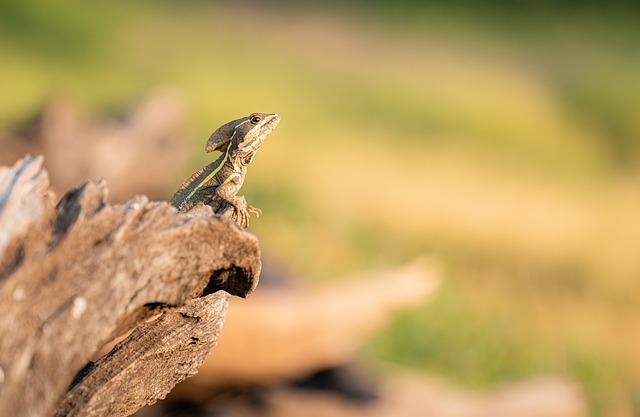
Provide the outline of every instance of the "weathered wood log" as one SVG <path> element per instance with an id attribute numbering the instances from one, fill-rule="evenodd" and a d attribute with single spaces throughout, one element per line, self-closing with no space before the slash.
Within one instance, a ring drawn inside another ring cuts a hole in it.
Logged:
<path id="1" fill-rule="evenodd" d="M 121 205 L 108 205 L 106 184 L 87 183 L 66 193 L 56 206 L 40 158 L 26 157 L 11 168 L 0 168 L 0 416 L 126 416 L 166 395 L 175 384 L 194 373 L 216 341 L 224 319 L 228 293 L 244 297 L 255 288 L 260 268 L 258 240 L 228 220 L 217 217 L 206 207 L 181 215 L 166 203 L 150 202 L 140 195 Z M 104 356 L 96 360 L 95 356 L 110 340 L 127 336 Z"/>
<path id="2" fill-rule="evenodd" d="M 156 319 L 135 329 L 131 336 L 122 341 L 110 352 L 95 363 L 91 363 L 79 376 L 56 410 L 56 416 L 125 416 L 134 413 L 141 405 L 150 404 L 170 391 L 176 383 L 196 373 L 198 367 L 204 360 L 206 355 L 216 342 L 225 315 L 227 296 L 221 291 L 202 298 L 194 299 L 181 308 L 169 310 Z"/>

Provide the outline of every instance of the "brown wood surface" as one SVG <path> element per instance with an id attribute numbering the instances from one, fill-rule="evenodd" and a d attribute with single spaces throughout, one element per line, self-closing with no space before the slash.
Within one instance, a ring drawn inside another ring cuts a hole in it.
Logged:
<path id="1" fill-rule="evenodd" d="M 260 268 L 258 240 L 229 220 L 216 217 L 206 206 L 182 215 L 166 203 L 150 202 L 145 196 L 138 196 L 121 205 L 108 205 L 106 183 L 87 183 L 66 193 L 56 205 L 41 158 L 26 157 L 10 168 L 0 168 L 0 416 L 126 416 L 166 395 L 175 384 L 194 373 L 216 341 L 224 319 L 228 295 L 219 289 L 244 297 L 256 286 Z M 117 337 L 125 337 L 106 355 L 96 357 L 102 348 Z"/>

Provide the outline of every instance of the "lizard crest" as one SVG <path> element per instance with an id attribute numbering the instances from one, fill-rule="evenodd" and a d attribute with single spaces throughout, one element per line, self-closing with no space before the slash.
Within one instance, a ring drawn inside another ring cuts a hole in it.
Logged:
<path id="1" fill-rule="evenodd" d="M 253 113 L 249 116 L 234 120 L 220 127 L 211 135 L 206 144 L 205 149 L 207 153 L 218 150 L 222 150 L 231 142 L 235 142 L 233 147 L 244 154 L 251 152 L 255 152 L 262 143 L 268 134 L 278 125 L 280 118 L 278 114 Z"/>

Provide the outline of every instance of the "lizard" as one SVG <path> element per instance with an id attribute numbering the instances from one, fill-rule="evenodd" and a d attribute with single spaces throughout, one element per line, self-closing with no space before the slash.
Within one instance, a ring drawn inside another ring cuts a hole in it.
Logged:
<path id="1" fill-rule="evenodd" d="M 221 155 L 214 161 L 193 174 L 183 182 L 169 202 L 180 212 L 186 212 L 201 202 L 212 207 L 215 213 L 223 216 L 231 214 L 238 225 L 244 228 L 248 227 L 249 214 L 261 215 L 261 209 L 248 205 L 244 196 L 236 196 L 243 184 L 248 165 L 252 162 L 257 151 L 266 138 L 278 124 L 281 117 L 275 113 L 254 113 L 229 122 L 216 129 L 206 142 L 205 150 L 207 153 L 215 151 L 222 151 Z"/>

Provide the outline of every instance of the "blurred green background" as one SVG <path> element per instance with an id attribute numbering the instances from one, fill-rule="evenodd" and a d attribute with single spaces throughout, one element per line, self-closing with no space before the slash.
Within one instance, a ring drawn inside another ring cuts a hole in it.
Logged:
<path id="1" fill-rule="evenodd" d="M 420 309 L 403 313 L 388 331 L 372 340 L 364 355 L 439 374 L 470 387 L 486 387 L 557 371 L 575 377 L 584 385 L 593 415 L 640 416 L 640 112 L 640 16 L 633 3 L 498 1 L 424 4 L 420 2 L 326 2 L 212 3 L 203 1 L 61 2 L 4 0 L 0 4 L 0 127 L 6 127 L 32 113 L 52 94 L 75 98 L 94 112 L 109 112 L 162 86 L 178 87 L 188 104 L 194 161 L 167 189 L 167 198 L 185 176 L 208 160 L 201 152 L 203 141 L 212 129 L 229 120 L 254 111 L 279 112 L 283 120 L 252 165 L 244 190 L 248 200 L 265 212 L 252 226 L 266 248 L 310 280 L 327 281 L 358 271 L 386 267 L 426 255 L 435 258 L 443 268 L 444 285 L 434 300 Z"/>

